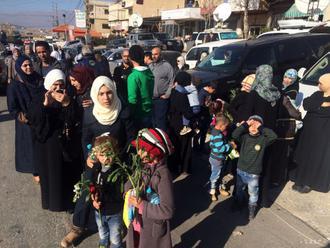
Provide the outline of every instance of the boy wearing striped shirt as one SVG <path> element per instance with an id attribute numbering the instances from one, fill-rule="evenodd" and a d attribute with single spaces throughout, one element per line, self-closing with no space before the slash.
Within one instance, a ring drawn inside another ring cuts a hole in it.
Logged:
<path id="1" fill-rule="evenodd" d="M 209 162 L 211 166 L 210 185 L 211 185 L 210 192 L 211 197 L 212 201 L 217 201 L 216 191 L 216 187 L 220 176 L 221 170 L 227 155 L 232 149 L 232 145 L 228 143 L 225 137 L 224 132 L 226 131 L 227 127 L 230 122 L 228 118 L 223 115 L 216 116 L 216 121 L 215 126 L 211 129 L 210 144 L 211 151 L 210 153 Z M 220 191 L 220 186 L 219 189 Z"/>

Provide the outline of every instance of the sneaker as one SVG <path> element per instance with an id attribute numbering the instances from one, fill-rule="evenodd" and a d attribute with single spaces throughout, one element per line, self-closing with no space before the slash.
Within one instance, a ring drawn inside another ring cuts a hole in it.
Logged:
<path id="1" fill-rule="evenodd" d="M 300 193 L 301 193 L 305 194 L 310 192 L 311 190 L 312 189 L 308 186 L 305 185 L 301 187 L 298 191 Z"/>
<path id="2" fill-rule="evenodd" d="M 212 202 L 213 201 L 217 201 L 218 200 L 216 194 L 212 194 L 211 197 Z"/>
<path id="3" fill-rule="evenodd" d="M 196 135 L 200 133 L 200 129 L 196 128 L 195 127 L 194 131 Z"/>
<path id="4" fill-rule="evenodd" d="M 65 248 L 72 247 L 74 241 L 75 241 L 83 234 L 84 230 L 82 228 L 75 226 L 73 226 L 68 234 L 62 239 L 61 243 L 60 243 L 62 248 Z"/>
<path id="5" fill-rule="evenodd" d="M 180 135 L 185 135 L 191 132 L 192 130 L 190 127 L 186 126 L 185 125 L 181 131 L 180 130 Z"/>
<path id="6" fill-rule="evenodd" d="M 230 192 L 226 191 L 225 189 L 219 188 L 219 192 L 221 196 L 225 196 L 226 197 L 230 196 Z"/>

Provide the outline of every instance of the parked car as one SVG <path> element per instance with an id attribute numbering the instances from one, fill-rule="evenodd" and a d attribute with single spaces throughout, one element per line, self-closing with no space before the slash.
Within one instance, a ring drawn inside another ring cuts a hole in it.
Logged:
<path id="1" fill-rule="evenodd" d="M 239 38 L 236 32 L 232 30 L 223 30 L 219 31 L 212 31 L 214 37 L 212 41 L 226 40 L 233 39 L 239 39 Z M 208 35 L 212 32 L 211 31 L 209 32 L 199 32 L 195 40 L 195 45 L 198 45 L 203 43 L 206 35 Z"/>
<path id="2" fill-rule="evenodd" d="M 200 58 L 200 57 L 203 52 L 207 52 L 205 53 L 210 54 L 215 48 L 232 43 L 238 41 L 240 41 L 240 39 L 235 39 L 231 40 L 227 40 L 210 42 L 198 45 L 190 49 L 185 56 L 186 65 L 187 64 L 188 64 L 190 69 L 191 69 L 195 68 L 196 64 Z"/>
<path id="3" fill-rule="evenodd" d="M 121 48 L 126 47 L 126 38 L 114 38 L 116 39 L 109 40 L 106 46 L 107 49 Z"/>
<path id="4" fill-rule="evenodd" d="M 296 34 L 288 36 L 275 36 L 271 39 L 260 39 L 240 41 L 217 48 L 203 61 L 194 69 L 189 71 L 192 74 L 195 84 L 203 84 L 211 81 L 215 81 L 219 82 L 219 86 L 218 91 L 219 97 L 223 97 L 228 99 L 229 90 L 239 85 L 242 79 L 247 75 L 255 72 L 256 68 L 260 65 L 264 64 L 268 64 L 273 67 L 274 75 L 274 84 L 280 87 L 283 75 L 286 70 L 290 68 L 298 69 L 302 67 L 309 67 L 312 65 L 327 52 L 330 51 L 330 34 Z"/>
<path id="5" fill-rule="evenodd" d="M 162 42 L 162 49 L 167 50 L 172 50 L 182 52 L 183 48 L 183 43 L 173 38 L 167 33 L 161 32 L 156 32 L 158 33 L 154 33 L 155 37 L 160 41 Z"/>
<path id="6" fill-rule="evenodd" d="M 305 113 L 305 111 L 301 103 L 302 103 L 303 99 L 310 96 L 311 95 L 315 92 L 319 90 L 318 85 L 318 81 L 319 79 L 323 74 L 330 73 L 330 52 L 328 52 L 321 58 L 312 66 L 307 71 L 306 68 L 300 68 L 298 72 L 299 77 L 301 78 L 299 82 L 299 93 L 297 99 L 297 105 L 300 105 L 300 109 L 303 113 L 303 117 Z"/>
<path id="7" fill-rule="evenodd" d="M 113 75 L 114 71 L 114 69 L 122 63 L 122 59 L 121 54 L 124 49 L 123 48 L 119 48 L 117 49 L 113 49 L 104 53 L 103 56 L 105 56 L 107 59 L 108 60 L 111 74 Z"/>
<path id="8" fill-rule="evenodd" d="M 78 49 L 79 51 L 79 47 L 80 48 L 84 45 L 81 40 L 74 40 L 72 41 L 67 41 L 63 46 L 63 48 L 67 48 Z"/>
<path id="9" fill-rule="evenodd" d="M 137 31 L 129 34 L 127 38 L 127 42 L 126 43 L 127 47 L 131 47 L 133 45 L 139 45 L 146 50 L 151 49 L 154 47 L 163 45 L 162 44 L 161 41 L 157 40 L 153 34 L 148 32 L 141 31 Z"/>

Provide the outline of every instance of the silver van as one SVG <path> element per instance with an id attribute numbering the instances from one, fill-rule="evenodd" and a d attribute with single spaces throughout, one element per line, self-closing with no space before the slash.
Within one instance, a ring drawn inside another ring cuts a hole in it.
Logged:
<path id="1" fill-rule="evenodd" d="M 160 46 L 162 45 L 161 41 L 157 40 L 153 34 L 148 32 L 133 32 L 128 35 L 126 43 L 128 48 L 134 45 L 139 45 L 146 50 L 152 49 L 153 47 Z"/>

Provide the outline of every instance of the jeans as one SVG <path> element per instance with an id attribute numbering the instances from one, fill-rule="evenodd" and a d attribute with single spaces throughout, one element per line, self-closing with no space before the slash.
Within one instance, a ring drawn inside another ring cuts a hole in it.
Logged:
<path id="1" fill-rule="evenodd" d="M 223 163 L 223 161 L 221 160 L 217 160 L 211 157 L 210 156 L 209 160 L 211 167 L 211 172 L 210 179 L 211 189 L 215 189 L 216 187 L 217 182 L 219 179 Z"/>
<path id="2" fill-rule="evenodd" d="M 170 100 L 166 99 L 156 98 L 158 99 L 153 99 L 152 122 L 153 126 L 153 127 L 162 129 L 163 131 L 167 131 L 167 114 L 169 105 L 169 101 Z"/>
<path id="3" fill-rule="evenodd" d="M 95 211 L 95 217 L 98 228 L 99 236 L 100 238 L 99 245 L 102 245 L 106 247 L 110 245 L 110 241 L 111 243 L 113 248 L 123 248 L 121 232 L 122 230 L 122 219 L 121 214 L 109 215 L 101 215 L 101 220 L 98 211 Z"/>
<path id="4" fill-rule="evenodd" d="M 242 203 L 244 200 L 244 190 L 247 186 L 248 187 L 249 201 L 249 205 L 257 205 L 258 200 L 259 188 L 259 175 L 256 175 L 245 172 L 237 168 L 236 194 L 237 200 Z"/>
<path id="5" fill-rule="evenodd" d="M 192 111 L 195 115 L 199 113 L 200 111 L 200 106 L 192 106 L 191 109 L 192 107 Z M 191 121 L 187 119 L 183 116 L 182 115 L 183 125 L 185 126 L 189 126 L 190 122 Z"/>

